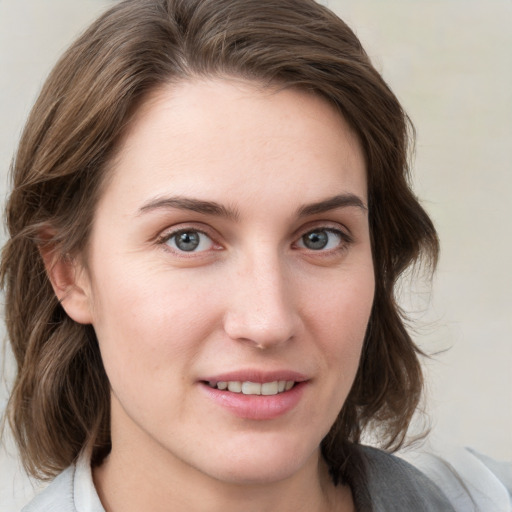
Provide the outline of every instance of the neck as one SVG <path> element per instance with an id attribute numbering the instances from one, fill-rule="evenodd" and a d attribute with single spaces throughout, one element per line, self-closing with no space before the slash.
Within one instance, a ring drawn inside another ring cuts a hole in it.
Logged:
<path id="1" fill-rule="evenodd" d="M 269 465 L 268 471 L 246 471 L 251 461 L 235 460 L 232 473 L 221 467 L 216 473 L 216 465 L 211 463 L 205 467 L 193 463 L 168 449 L 133 422 L 118 420 L 123 415 L 114 398 L 111 429 L 112 451 L 102 464 L 93 470 L 94 483 L 106 512 L 138 512 L 148 510 L 155 512 L 167 512 L 171 510 L 185 510 L 189 512 L 238 512 L 242 509 L 246 512 L 331 512 L 350 512 L 354 511 L 350 487 L 333 485 L 326 466 L 318 447 L 306 460 L 294 461 L 292 452 L 288 470 L 278 469 Z M 210 458 L 215 456 L 213 451 L 208 462 L 216 462 Z"/>
<path id="2" fill-rule="evenodd" d="M 186 510 L 190 512 L 204 511 L 206 503 L 208 512 L 238 512 L 242 510 L 249 512 L 305 512 L 354 511 L 350 488 L 343 486 L 335 487 L 332 483 L 325 463 L 320 455 L 319 450 L 313 454 L 305 466 L 289 477 L 278 481 L 258 483 L 248 482 L 225 482 L 211 477 L 189 466 L 182 461 L 141 453 L 131 445 L 128 451 L 116 450 L 115 444 L 111 453 L 100 467 L 94 469 L 94 480 L 98 493 L 106 512 L 139 512 L 145 510 L 151 510 L 155 512 L 167 512 L 171 510 Z"/>

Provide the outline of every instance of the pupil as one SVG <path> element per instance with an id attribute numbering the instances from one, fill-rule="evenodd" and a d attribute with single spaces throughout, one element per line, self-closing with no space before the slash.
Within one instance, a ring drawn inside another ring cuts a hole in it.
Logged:
<path id="1" fill-rule="evenodd" d="M 324 231 L 320 231 L 316 232 L 307 233 L 303 238 L 304 245 L 310 249 L 318 250 L 322 249 L 327 245 L 328 241 L 328 234 Z"/>
<path id="2" fill-rule="evenodd" d="M 192 251 L 198 247 L 200 241 L 199 234 L 194 232 L 186 232 L 179 234 L 176 238 L 176 244 L 179 249 L 185 251 Z"/>

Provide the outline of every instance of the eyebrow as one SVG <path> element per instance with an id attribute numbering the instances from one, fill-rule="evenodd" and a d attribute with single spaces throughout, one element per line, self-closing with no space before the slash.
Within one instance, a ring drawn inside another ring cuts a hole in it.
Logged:
<path id="1" fill-rule="evenodd" d="M 172 197 L 155 198 L 144 204 L 138 211 L 138 215 L 148 212 L 163 209 L 176 209 L 192 211 L 202 214 L 223 217 L 234 221 L 238 221 L 240 216 L 236 209 L 229 208 L 216 202 L 178 196 Z M 363 201 L 357 195 L 350 193 L 344 193 L 313 203 L 300 206 L 297 211 L 298 218 L 324 213 L 335 209 L 349 207 L 356 207 L 366 212 L 367 208 Z"/>
<path id="2" fill-rule="evenodd" d="M 235 221 L 239 220 L 239 213 L 234 209 L 228 208 L 215 202 L 177 196 L 175 197 L 167 197 L 154 199 L 143 205 L 139 210 L 139 214 L 161 209 L 171 209 L 169 208 L 191 211 L 207 215 L 222 217 Z"/>
<path id="3" fill-rule="evenodd" d="M 335 209 L 349 207 L 356 207 L 362 210 L 366 213 L 368 209 L 360 197 L 351 193 L 343 193 L 317 202 L 301 206 L 298 210 L 298 217 L 304 217 L 328 212 Z"/>

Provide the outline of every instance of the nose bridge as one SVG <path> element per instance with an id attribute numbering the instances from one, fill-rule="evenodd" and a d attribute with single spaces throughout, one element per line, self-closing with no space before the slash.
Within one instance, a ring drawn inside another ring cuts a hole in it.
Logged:
<path id="1" fill-rule="evenodd" d="M 287 277 L 285 267 L 277 251 L 257 251 L 242 258 L 235 272 L 233 287 L 233 293 L 226 316 L 225 329 L 228 335 L 233 339 L 248 340 L 260 348 L 266 348 L 286 341 L 293 337 L 297 328 L 298 318 L 294 306 L 291 285 Z"/>

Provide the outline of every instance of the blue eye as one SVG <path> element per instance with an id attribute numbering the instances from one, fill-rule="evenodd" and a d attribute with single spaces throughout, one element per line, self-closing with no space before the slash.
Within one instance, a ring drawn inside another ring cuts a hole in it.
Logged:
<path id="1" fill-rule="evenodd" d="M 343 239 L 342 233 L 336 230 L 328 229 L 318 229 L 310 231 L 302 236 L 297 243 L 298 247 L 304 248 L 315 251 L 329 250 L 337 248 L 342 243 Z"/>
<path id="2" fill-rule="evenodd" d="M 205 233 L 195 230 L 189 229 L 191 230 L 181 230 L 168 237 L 165 243 L 174 250 L 182 252 L 198 252 L 205 251 L 212 248 L 213 242 Z"/>

